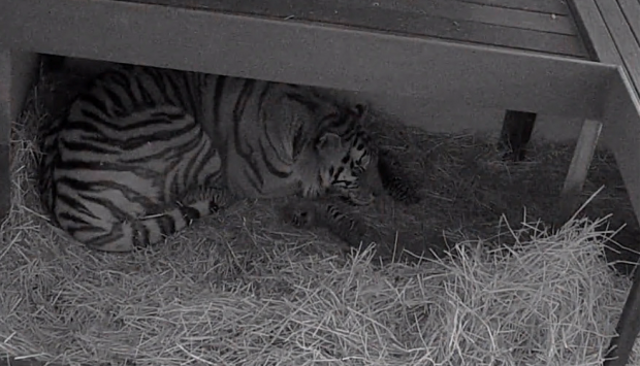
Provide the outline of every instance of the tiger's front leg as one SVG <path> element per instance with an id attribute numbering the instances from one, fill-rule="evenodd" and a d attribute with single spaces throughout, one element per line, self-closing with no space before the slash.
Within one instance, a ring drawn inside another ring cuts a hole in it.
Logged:
<path id="1" fill-rule="evenodd" d="M 184 208 L 184 213 L 183 217 L 188 221 L 187 225 L 191 224 L 193 220 L 212 214 L 220 212 L 237 201 L 237 200 L 228 190 L 218 187 L 200 186 L 190 190 L 177 201 L 177 206 Z"/>
<path id="2" fill-rule="evenodd" d="M 367 200 L 368 196 L 377 197 L 387 193 L 394 200 L 406 204 L 418 204 L 422 198 L 419 191 L 421 184 L 416 177 L 403 166 L 401 160 L 393 153 L 387 149 L 376 149 L 375 155 L 376 155 L 368 169 L 361 174 L 359 178 L 359 190 L 351 192 L 347 201 L 354 205 L 367 205 L 373 202 L 374 198 Z"/>
<path id="3" fill-rule="evenodd" d="M 327 229 L 334 235 L 351 247 L 359 247 L 366 237 L 370 229 L 364 221 L 348 212 L 348 209 L 335 200 L 323 199 L 321 200 L 298 200 L 285 206 L 283 210 L 284 219 L 285 223 L 291 224 L 296 227 L 309 229 L 317 227 L 322 227 Z"/>

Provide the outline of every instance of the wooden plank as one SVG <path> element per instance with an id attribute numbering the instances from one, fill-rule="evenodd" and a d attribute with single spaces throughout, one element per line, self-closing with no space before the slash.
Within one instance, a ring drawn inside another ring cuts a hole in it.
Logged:
<path id="1" fill-rule="evenodd" d="M 464 3 L 476 5 L 487 5 L 509 9 L 524 10 L 559 15 L 569 15 L 570 12 L 567 5 L 560 0 L 537 0 L 533 1 L 529 0 L 446 0 L 447 2 L 460 3 Z M 232 0 L 223 1 L 217 0 L 117 0 L 128 2 L 141 2 L 159 5 L 167 5 L 176 7 L 197 8 L 203 8 L 207 9 L 233 11 L 233 5 L 242 6 L 244 1 L 240 2 Z M 290 6 L 295 6 L 299 4 L 310 11 L 315 11 L 321 7 L 329 10 L 337 5 L 341 9 L 344 2 L 332 1 L 328 1 L 324 0 L 321 2 L 310 0 L 289 0 L 274 6 L 284 9 Z M 399 0 L 369 1 L 371 0 L 351 0 L 347 3 L 359 8 L 386 6 L 386 8 L 399 9 L 409 4 L 405 1 Z M 271 7 L 268 3 L 273 1 L 265 1 L 256 3 L 260 8 L 264 5 Z M 428 5 L 432 0 L 421 0 L 420 3 Z M 263 15 L 269 16 L 268 12 Z M 418 2 L 412 2 L 414 5 Z M 237 12 L 243 12 L 238 9 Z"/>
<path id="2" fill-rule="evenodd" d="M 503 159 L 514 161 L 523 161 L 526 155 L 526 147 L 530 140 L 537 117 L 536 113 L 523 112 L 517 111 L 507 110 L 504 117 L 498 145 L 504 152 Z"/>
<path id="3" fill-rule="evenodd" d="M 621 7 L 627 18 L 628 23 L 633 27 L 636 37 L 640 39 L 640 0 L 618 0 Z"/>
<path id="4" fill-rule="evenodd" d="M 37 63 L 36 55 L 23 52 L 10 51 L 0 47 L 0 218 L 4 218 L 9 213 L 11 204 L 11 180 L 10 176 L 11 164 L 11 156 L 10 141 L 12 125 L 21 112 L 24 100 L 32 84 Z"/>
<path id="5" fill-rule="evenodd" d="M 606 23 L 620 55 L 624 66 L 631 79 L 632 83 L 635 87 L 636 92 L 640 92 L 640 43 L 631 28 L 631 23 L 627 21 L 617 1 L 607 0 L 597 0 L 597 4 Z M 640 24 L 640 18 L 637 18 L 634 24 Z M 636 4 L 639 8 L 640 4 Z"/>
<path id="6" fill-rule="evenodd" d="M 570 35 L 576 35 L 576 29 L 570 16 L 566 15 L 558 15 L 553 17 L 548 14 L 504 7 L 499 7 L 469 2 L 463 2 L 447 0 L 435 0 L 411 2 L 397 0 L 393 1 L 380 1 L 378 8 L 393 9 L 459 21 L 469 21 L 503 26 L 509 28 L 524 29 Z"/>
<path id="7" fill-rule="evenodd" d="M 604 124 L 603 139 L 606 144 L 614 153 L 619 170 L 624 180 L 627 191 L 637 217 L 640 219 L 640 163 L 640 128 L 640 100 L 634 92 L 628 77 L 620 67 L 618 74 L 611 80 L 604 110 L 603 119 Z"/>
<path id="8" fill-rule="evenodd" d="M 603 119 L 605 126 L 602 137 L 613 152 L 636 216 L 640 220 L 640 158 L 640 106 L 640 100 L 634 92 L 627 74 L 620 68 L 617 76 L 612 79 L 608 96 L 606 100 Z M 607 357 L 615 358 L 606 362 L 604 366 L 623 366 L 627 364 L 630 354 L 640 330 L 638 311 L 640 304 L 640 276 L 636 276 L 633 286 L 626 301 L 623 313 L 620 318 L 616 329 L 619 336 L 613 339 Z"/>
<path id="9" fill-rule="evenodd" d="M 495 6 L 499 6 L 507 8 L 520 9 L 551 14 L 564 15 L 571 14 L 565 1 L 559 0 L 534 0 L 536 1 L 528 0 L 456 0 L 459 1 L 480 4 Z"/>
<path id="10" fill-rule="evenodd" d="M 586 118 L 597 118 L 600 113 L 598 106 L 608 80 L 615 68 L 597 63 L 425 39 L 343 29 L 326 25 L 310 24 L 185 9 L 106 0 L 81 1 L 67 0 L 4 0 L 4 11 L 0 13 L 0 46 L 93 59 L 150 65 L 340 89 L 425 97 L 435 102 L 458 102 L 481 106 Z M 97 48 L 96 39 L 101 39 Z"/>
<path id="11" fill-rule="evenodd" d="M 11 200 L 10 157 L 10 134 L 12 123 L 14 119 L 14 109 L 12 97 L 13 93 L 11 89 L 12 83 L 12 69 L 13 67 L 11 53 L 7 50 L 0 49 L 0 82 L 0 112 L 0 219 L 4 219 L 10 210 Z"/>
<path id="12" fill-rule="evenodd" d="M 619 5 L 635 37 L 636 43 L 640 44 L 640 0 L 618 0 Z"/>
<path id="13" fill-rule="evenodd" d="M 233 0 L 192 0 L 187 3 L 189 8 L 227 12 L 237 14 L 248 14 L 272 18 L 313 21 L 397 33 L 403 33 L 433 37 L 451 40 L 491 45 L 585 58 L 587 53 L 577 35 L 577 31 L 572 18 L 564 16 L 555 18 L 545 14 L 456 2 L 449 0 L 431 0 L 420 2 L 376 2 L 360 0 L 346 2 L 339 0 L 325 0 L 321 2 L 310 0 L 245 0 L 241 2 Z M 133 0 L 134 2 L 186 7 L 184 0 Z"/>
<path id="14" fill-rule="evenodd" d="M 597 145 L 603 125 L 600 121 L 592 120 L 586 120 L 583 124 L 567 175 L 565 179 L 561 195 L 561 200 L 560 217 L 562 221 L 567 220 L 572 216 L 574 211 L 577 207 L 577 200 L 583 188 Z"/>
<path id="15" fill-rule="evenodd" d="M 606 355 L 605 356 L 606 361 L 603 364 L 603 366 L 624 366 L 628 365 L 629 358 L 637 337 L 640 332 L 640 318 L 637 313 L 640 306 L 640 276 L 635 275 L 633 281 L 633 283 L 624 305 L 623 310 L 616 328 L 617 335 L 612 340 Z"/>
<path id="16" fill-rule="evenodd" d="M 623 65 L 622 59 L 619 54 L 613 39 L 596 3 L 596 0 L 576 0 L 568 2 L 577 18 L 578 27 L 583 35 L 584 33 L 585 44 L 590 52 L 593 59 L 612 64 L 619 65 Z"/>

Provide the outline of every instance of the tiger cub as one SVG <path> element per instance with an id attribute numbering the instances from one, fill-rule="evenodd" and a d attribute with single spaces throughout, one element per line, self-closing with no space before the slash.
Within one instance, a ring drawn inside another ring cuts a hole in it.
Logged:
<path id="1" fill-rule="evenodd" d="M 355 204 L 368 204 L 373 198 L 359 189 L 358 178 L 370 165 L 370 157 L 361 124 L 365 109 L 360 105 L 350 106 L 339 103 L 316 88 L 255 80 L 140 66 L 121 65 L 97 76 L 71 104 L 65 118 L 56 121 L 42 131 L 40 178 L 39 186 L 44 207 L 50 212 L 54 223 L 78 241 L 96 250 L 122 252 L 157 243 L 187 226 L 194 220 L 219 210 L 242 198 L 276 198 L 299 194 L 306 198 L 315 198 L 330 194 L 343 196 Z"/>
<path id="2" fill-rule="evenodd" d="M 352 247 L 358 247 L 367 240 L 368 233 L 375 231 L 371 228 L 359 217 L 349 212 L 348 208 L 338 202 L 325 199 L 321 200 L 306 200 L 293 202 L 285 206 L 282 213 L 285 221 L 300 228 L 323 227 Z M 388 149 L 377 148 L 376 144 L 369 140 L 368 144 L 372 158 L 369 167 L 359 178 L 359 183 L 362 189 L 377 196 L 387 193 L 393 200 L 406 204 L 417 204 L 421 202 L 419 191 L 420 186 L 416 178 L 403 168 L 399 158 Z"/>

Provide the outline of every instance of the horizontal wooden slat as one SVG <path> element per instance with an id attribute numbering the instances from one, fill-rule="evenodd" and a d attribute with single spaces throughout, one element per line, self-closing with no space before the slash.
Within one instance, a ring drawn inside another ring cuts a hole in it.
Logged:
<path id="1" fill-rule="evenodd" d="M 447 2 L 456 3 L 464 3 L 478 5 L 486 5 L 511 9 L 524 10 L 559 15 L 567 15 L 571 14 L 565 1 L 561 0 L 454 0 L 446 0 Z M 383 0 L 379 1 L 371 0 L 350 0 L 347 3 L 356 7 L 377 6 L 384 6 L 388 8 L 398 8 L 408 5 L 428 4 L 433 0 L 425 0 L 409 2 L 401 0 Z M 218 7 L 221 1 L 200 0 L 118 0 L 123 1 L 143 2 L 153 4 L 169 4 L 176 7 Z M 288 4 L 292 6 L 296 4 L 302 4 L 309 9 L 314 9 L 319 7 L 330 8 L 333 4 L 325 0 L 321 1 L 303 0 L 289 0 Z M 242 5 L 243 1 L 226 1 L 227 5 Z M 266 4 L 270 1 L 262 1 Z"/>
<path id="2" fill-rule="evenodd" d="M 557 15 L 556 17 L 546 14 L 511 8 L 491 6 L 469 2 L 446 0 L 403 1 L 399 0 L 383 1 L 357 0 L 344 1 L 340 0 L 324 0 L 320 2 L 312 0 L 208 0 L 119 0 L 124 1 L 192 8 L 283 18 L 294 16 L 306 19 L 349 25 L 348 18 L 355 18 L 360 23 L 366 22 L 369 28 L 387 29 L 368 17 L 369 13 L 383 12 L 387 14 L 392 10 L 389 23 L 402 22 L 404 16 L 436 17 L 457 21 L 477 22 L 482 24 L 504 26 L 507 33 L 512 28 L 571 35 L 576 35 L 576 28 L 570 15 Z M 350 15 L 345 19 L 345 13 Z"/>
<path id="3" fill-rule="evenodd" d="M 525 10 L 541 12 L 550 14 L 565 15 L 570 14 L 566 1 L 562 0 L 456 0 L 458 1 L 504 7 L 507 8 L 521 9 Z"/>
<path id="4" fill-rule="evenodd" d="M 389 34 L 357 31 L 315 24 L 306 24 L 193 10 L 106 0 L 81 1 L 67 0 L 4 0 L 5 11 L 0 13 L 0 46 L 62 55 L 150 65 L 350 90 L 420 96 L 436 101 L 453 101 L 492 107 L 579 117 L 596 118 L 601 114 L 598 105 L 608 79 L 616 68 L 595 63 L 452 43 L 419 38 L 393 36 Z"/>
<path id="5" fill-rule="evenodd" d="M 419 14 L 445 18 L 457 21 L 469 21 L 502 26 L 509 28 L 523 29 L 571 35 L 576 35 L 576 29 L 570 16 L 560 15 L 552 16 L 548 14 L 528 11 L 519 9 L 486 5 L 469 2 L 446 0 L 408 1 L 395 0 L 393 1 L 382 1 L 378 3 L 381 8 L 412 12 Z M 345 4 L 352 4 L 350 1 Z"/>
<path id="6" fill-rule="evenodd" d="M 147 0 L 131 0 L 136 2 L 228 12 L 238 14 L 249 14 L 272 18 L 298 20 L 307 20 L 398 33 L 407 33 L 451 40 L 507 47 L 583 58 L 587 55 L 578 37 L 573 18 L 569 16 L 552 16 L 548 14 L 449 0 L 426 0 L 418 2 L 354 0 L 350 1 L 334 0 L 315 1 L 311 0 L 242 0 Z"/>

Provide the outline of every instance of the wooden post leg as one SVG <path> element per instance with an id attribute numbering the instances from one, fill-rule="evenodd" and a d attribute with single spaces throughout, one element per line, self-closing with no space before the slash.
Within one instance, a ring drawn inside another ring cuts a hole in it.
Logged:
<path id="1" fill-rule="evenodd" d="M 32 53 L 18 52 L 5 49 L 0 49 L 0 219 L 4 218 L 9 212 L 11 203 L 11 188 L 10 165 L 11 158 L 10 141 L 12 123 L 18 116 L 21 110 L 24 98 L 33 80 L 35 74 L 37 62 L 37 55 Z"/>
<path id="2" fill-rule="evenodd" d="M 10 198 L 11 192 L 10 187 L 11 183 L 10 178 L 10 140 L 11 122 L 13 118 L 13 109 L 11 97 L 13 93 L 11 89 L 12 85 L 12 67 L 11 52 L 7 50 L 0 50 L 0 219 L 3 219 L 8 213 L 10 209 Z"/>
<path id="3" fill-rule="evenodd" d="M 558 223 L 562 224 L 572 216 L 574 210 L 576 209 L 578 197 L 582 190 L 598 141 L 602 128 L 602 123 L 594 120 L 584 120 L 580 134 L 573 156 L 564 184 L 561 194 Z"/>
<path id="4" fill-rule="evenodd" d="M 504 117 L 499 146 L 505 151 L 504 160 L 519 161 L 524 160 L 526 152 L 526 146 L 530 140 L 533 130 L 537 115 L 534 113 L 510 110 L 507 110 Z"/>
<path id="5" fill-rule="evenodd" d="M 602 366 L 624 366 L 628 364 L 629 357 L 637 337 L 640 332 L 640 317 L 637 315 L 640 314 L 640 275 L 636 274 L 624 306 L 623 311 L 616 327 L 617 336 L 612 339 L 607 355 L 605 356 L 606 360 Z"/>

